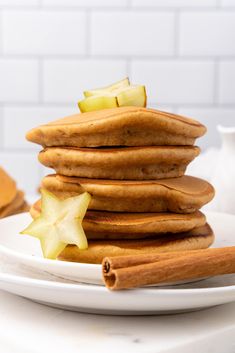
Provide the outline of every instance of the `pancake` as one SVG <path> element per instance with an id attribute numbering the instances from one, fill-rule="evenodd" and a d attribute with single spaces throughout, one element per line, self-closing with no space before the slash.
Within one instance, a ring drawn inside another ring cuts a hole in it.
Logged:
<path id="1" fill-rule="evenodd" d="M 11 215 L 16 214 L 30 210 L 27 204 L 24 199 L 24 193 L 21 191 L 17 191 L 16 195 L 12 202 L 6 206 L 1 208 L 0 209 L 0 218 L 3 218 Z"/>
<path id="2" fill-rule="evenodd" d="M 178 177 L 183 175 L 187 166 L 200 152 L 199 147 L 187 146 L 149 146 L 145 147 L 104 148 L 99 149 L 83 148 L 48 147 L 39 153 L 39 161 L 46 166 L 54 169 L 57 173 L 69 176 L 104 179 L 135 180 L 143 180 L 169 178 Z"/>
<path id="3" fill-rule="evenodd" d="M 16 196 L 17 191 L 16 186 L 16 184 L 14 180 L 0 167 L 0 209 L 11 203 Z"/>
<path id="4" fill-rule="evenodd" d="M 192 228 L 203 226 L 206 222 L 205 216 L 199 211 L 189 214 L 161 213 L 119 213 L 100 211 L 87 211 L 82 224 L 85 232 L 88 239 L 142 239 L 152 237 L 158 237 L 168 233 L 177 233 L 184 232 L 194 229 Z M 40 214 L 40 200 L 32 206 L 30 212 L 33 218 L 37 218 Z"/>
<path id="5" fill-rule="evenodd" d="M 76 177 L 68 177 L 61 175 L 50 175 L 43 178 L 41 184 L 42 188 L 46 189 L 61 199 L 76 196 L 86 191 L 93 196 L 89 205 L 89 209 L 119 212 L 162 212 L 191 213 L 199 209 L 213 198 L 214 194 L 214 190 L 211 184 L 201 179 L 190 176 L 184 176 L 177 178 L 166 179 L 146 181 L 126 181 L 78 178 Z"/>
<path id="6" fill-rule="evenodd" d="M 24 203 L 13 213 L 16 214 L 27 212 L 29 211 L 30 207 L 26 201 L 24 201 Z"/>
<path id="7" fill-rule="evenodd" d="M 204 226 L 198 227 L 188 232 L 177 234 L 169 234 L 163 237 L 155 239 L 149 239 L 134 241 L 136 240 L 125 240 L 121 241 L 115 240 L 104 241 L 106 240 L 89 241 L 89 245 L 87 250 L 79 250 L 78 246 L 68 245 L 58 257 L 59 260 L 86 263 L 97 264 L 102 263 L 103 257 L 122 256 L 144 254 L 148 254 L 179 251 L 203 249 L 207 248 L 214 242 L 214 235 L 211 228 L 207 223 Z"/>
<path id="8" fill-rule="evenodd" d="M 44 146 L 62 146 L 85 147 L 110 146 L 139 146 L 162 145 L 194 145 L 195 139 L 205 134 L 206 130 L 205 126 L 192 119 L 169 113 L 140 107 L 122 107 L 120 108 L 108 109 L 79 114 L 70 116 L 33 129 L 27 133 L 26 138 L 30 141 Z"/>

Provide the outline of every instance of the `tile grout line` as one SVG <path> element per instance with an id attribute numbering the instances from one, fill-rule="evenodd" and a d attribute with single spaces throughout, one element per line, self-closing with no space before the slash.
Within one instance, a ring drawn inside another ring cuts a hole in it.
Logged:
<path id="1" fill-rule="evenodd" d="M 65 102 L 57 101 L 30 102 L 24 101 L 19 102 L 7 101 L 9 102 L 0 103 L 0 108 L 4 106 L 4 108 L 20 108 L 25 109 L 34 107 L 36 108 L 40 107 L 44 108 L 59 107 L 66 107 L 70 108 L 74 107 L 74 102 L 70 102 L 64 101 Z M 197 103 L 191 102 L 187 103 L 181 102 L 167 102 L 163 101 L 165 102 L 159 102 L 159 105 L 171 106 L 175 106 L 197 108 L 211 108 L 216 105 L 214 103 L 200 103 L 202 102 Z M 217 106 L 218 108 L 227 109 L 235 109 L 235 102 L 233 103 L 221 103 Z M 129 75 L 131 74 L 131 70 L 126 71 Z M 151 104 L 155 104 L 156 103 L 152 101 L 148 102 Z"/>
<path id="2" fill-rule="evenodd" d="M 86 10 L 86 16 L 85 31 L 86 29 L 85 38 L 86 38 L 85 43 L 85 52 L 87 57 L 90 58 L 91 54 L 91 38 L 92 34 L 91 27 L 91 20 L 92 12 L 90 10 Z"/>
<path id="3" fill-rule="evenodd" d="M 44 7 L 43 0 L 38 0 L 37 8 L 41 9 L 42 8 Z"/>
<path id="4" fill-rule="evenodd" d="M 44 103 L 43 102 L 43 79 L 44 75 L 43 64 L 43 60 L 42 58 L 38 58 L 38 104 Z"/>
<path id="5" fill-rule="evenodd" d="M 176 58 L 179 58 L 179 42 L 180 38 L 179 37 L 180 33 L 179 29 L 180 23 L 180 11 L 175 11 L 174 17 L 174 54 Z"/>
<path id="6" fill-rule="evenodd" d="M 52 11 L 56 12 L 67 11 L 81 11 L 92 10 L 96 12 L 110 12 L 123 11 L 130 10 L 134 12 L 148 12 L 152 13 L 153 11 L 158 12 L 174 12 L 178 10 L 188 12 L 216 12 L 218 8 L 223 12 L 235 11 L 235 6 L 230 6 L 222 7 L 219 3 L 213 6 L 209 7 L 210 6 L 205 7 L 199 6 L 190 7 L 184 6 L 179 7 L 173 6 L 135 6 L 128 0 L 127 5 L 119 6 L 112 6 L 104 5 L 101 7 L 96 6 L 92 6 L 58 5 L 45 5 L 41 2 L 37 5 L 23 5 L 25 6 L 17 5 L 13 6 L 7 5 L 0 5 L 0 10 L 14 11 L 18 11 L 18 12 L 31 10 L 36 11 L 40 8 L 44 11 Z"/>
<path id="7" fill-rule="evenodd" d="M 132 0 L 126 0 L 126 9 L 130 10 L 134 9 L 133 8 Z"/>
<path id="8" fill-rule="evenodd" d="M 61 60 L 67 61 L 72 60 L 83 60 L 87 58 L 87 54 L 45 54 L 18 54 L 20 53 L 12 54 L 6 54 L 0 52 L 0 58 L 3 59 L 34 60 L 38 60 L 39 58 L 45 60 L 52 60 L 50 61 L 56 60 L 60 61 Z M 90 59 L 99 61 L 106 60 L 114 60 L 118 61 L 132 59 L 132 60 L 163 61 L 172 61 L 176 59 L 175 55 L 156 54 L 138 55 L 135 54 L 131 55 L 121 55 L 109 54 L 111 55 L 103 54 L 93 54 L 89 55 Z M 216 59 L 227 60 L 235 60 L 235 54 L 229 55 L 230 54 L 220 56 L 216 55 L 182 55 L 178 54 L 177 59 L 188 61 L 208 61 Z"/>
<path id="9" fill-rule="evenodd" d="M 213 104 L 216 108 L 219 104 L 219 66 L 220 64 L 217 58 L 216 60 L 215 58 L 214 63 L 214 80 L 213 84 L 214 88 L 213 93 Z"/>

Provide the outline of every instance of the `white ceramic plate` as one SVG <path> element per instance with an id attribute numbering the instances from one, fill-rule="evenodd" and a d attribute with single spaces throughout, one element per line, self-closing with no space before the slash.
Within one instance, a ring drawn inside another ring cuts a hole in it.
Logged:
<path id="1" fill-rule="evenodd" d="M 194 283 L 162 288 L 147 288 L 115 292 L 111 292 L 102 286 L 72 283 L 62 278 L 54 277 L 50 274 L 55 274 L 67 278 L 75 279 L 84 282 L 101 283 L 101 271 L 100 266 L 46 260 L 42 258 L 38 242 L 33 238 L 17 234 L 22 229 L 29 223 L 30 217 L 26 214 L 9 217 L 0 221 L 0 260 L 0 289 L 52 306 L 86 312 L 110 314 L 132 314 L 141 315 L 161 313 L 171 313 L 194 310 L 235 301 L 235 275 L 220 276 Z M 235 244 L 234 230 L 235 226 L 235 216 L 225 214 L 207 213 L 208 221 L 214 229 L 217 239 L 214 246 L 227 246 Z M 10 266 L 5 264 L 9 261 L 13 264 Z M 33 268 L 35 272 L 29 271 L 29 268 Z M 39 268 L 43 272 L 38 272 Z"/>
<path id="2" fill-rule="evenodd" d="M 59 276 L 69 279 L 78 281 L 82 283 L 97 284 L 102 284 L 101 265 L 85 264 L 44 259 L 41 252 L 40 243 L 37 239 L 26 235 L 20 235 L 19 231 L 23 230 L 32 220 L 29 214 L 26 213 L 13 216 L 0 220 L 0 254 L 4 255 L 13 260 L 21 264 Z"/>
<path id="3" fill-rule="evenodd" d="M 113 292 L 108 291 L 105 287 L 93 285 L 57 282 L 20 276 L 9 274 L 0 273 L 0 288 L 11 293 L 16 294 L 40 303 L 54 307 L 75 311 L 90 313 L 117 315 L 145 315 L 177 313 L 197 310 L 231 302 L 235 300 L 235 276 L 231 275 L 219 277 L 199 282 L 198 281 L 195 288 L 195 283 L 167 288 L 147 288 Z"/>
<path id="4" fill-rule="evenodd" d="M 2 219 L 0 222 L 0 255 L 4 255 L 18 263 L 28 266 L 37 270 L 45 271 L 54 275 L 64 278 L 82 283 L 103 285 L 101 273 L 101 265 L 87 264 L 60 261 L 44 259 L 41 250 L 39 241 L 31 236 L 21 235 L 18 233 L 27 226 L 31 221 L 30 215 L 26 213 Z M 235 238 L 234 234 L 235 226 L 235 216 L 221 213 L 212 213 L 207 213 L 208 224 L 209 222 L 215 232 L 216 240 L 213 246 L 216 247 L 235 245 Z"/>

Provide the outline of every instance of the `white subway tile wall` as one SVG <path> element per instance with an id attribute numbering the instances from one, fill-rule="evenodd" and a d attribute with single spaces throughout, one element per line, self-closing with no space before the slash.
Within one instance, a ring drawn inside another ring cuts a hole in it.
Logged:
<path id="1" fill-rule="evenodd" d="M 4 58 L 0 58 L 0 102 L 4 103 L 25 102 L 31 103 L 32 102 L 37 102 L 39 98 L 39 66 L 37 60 L 25 59 L 19 58 L 15 59 L 3 57 Z"/>
<path id="2" fill-rule="evenodd" d="M 214 63 L 209 61 L 175 60 L 168 59 L 160 60 L 137 60 L 132 60 L 130 67 L 130 76 L 134 81 L 139 83 L 144 82 L 148 93 L 148 98 L 150 102 L 158 101 L 164 104 L 213 104 Z"/>
<path id="3" fill-rule="evenodd" d="M 40 105 L 30 106 L 10 106 L 2 108 L 4 117 L 4 126 L 3 147 L 7 150 L 13 149 L 17 150 L 24 149 L 33 150 L 38 149 L 38 145 L 28 142 L 25 138 L 25 133 L 34 127 L 35 127 L 35 120 L 39 126 L 39 124 L 46 124 L 48 121 L 66 116 L 77 113 L 77 108 L 68 106 L 44 106 Z M 19 120 L 22 124 L 17 124 L 17 128 L 14 129 L 14 127 Z"/>
<path id="4" fill-rule="evenodd" d="M 39 0 L 0 0 L 0 6 L 7 6 L 11 7 L 13 6 L 18 7 L 27 6 L 32 6 L 39 5 Z"/>
<path id="5" fill-rule="evenodd" d="M 219 102 L 222 104 L 232 104 L 234 103 L 235 91 L 235 61 L 221 61 L 219 65 L 219 83 L 220 81 L 219 88 Z"/>
<path id="6" fill-rule="evenodd" d="M 230 7 L 234 7 L 235 5 L 235 1 L 233 0 L 221 0 L 221 5 L 225 7 L 227 6 Z"/>
<path id="7" fill-rule="evenodd" d="M 59 5 L 66 6 L 77 6 L 77 7 L 81 6 L 88 7 L 101 7 L 105 6 L 112 7 L 126 6 L 127 5 L 127 1 L 125 0 L 98 0 L 100 1 L 94 0 L 42 0 L 42 4 L 46 6 L 61 6 Z"/>
<path id="8" fill-rule="evenodd" d="M 190 7 L 188 8 L 197 7 L 201 7 L 216 6 L 216 0 L 132 0 L 132 2 L 133 6 L 137 6 L 141 7 L 145 6 L 160 7 L 172 7 L 176 8 L 181 7 Z"/>
<path id="9" fill-rule="evenodd" d="M 83 96 L 83 92 L 86 87 L 94 87 L 118 80 L 122 77 L 124 77 L 128 75 L 126 60 L 88 59 L 77 59 L 69 60 L 70 59 L 53 60 L 49 59 L 44 61 L 43 66 L 43 85 L 42 89 L 43 93 L 43 101 L 49 103 L 53 102 L 60 103 L 65 103 L 73 105 L 78 112 L 76 105 L 78 98 Z"/>
<path id="10" fill-rule="evenodd" d="M 179 21 L 179 51 L 180 55 L 197 56 L 224 56 L 235 55 L 235 11 L 220 11 L 206 11 L 203 13 L 199 11 L 198 12 L 182 11 Z"/>
<path id="11" fill-rule="evenodd" d="M 219 146 L 220 142 L 219 135 L 216 129 L 217 125 L 231 126 L 235 126 L 235 108 L 233 107 L 229 108 L 224 106 L 225 107 L 219 107 L 215 106 L 214 108 L 212 107 L 197 108 L 191 107 L 179 108 L 177 112 L 182 115 L 189 116 L 197 119 L 207 126 L 207 134 L 201 138 L 199 145 L 204 149 L 210 146 Z"/>
<path id="12" fill-rule="evenodd" d="M 141 11 L 119 11 L 96 11 L 91 14 L 91 54 L 96 55 L 135 56 L 161 55 L 172 56 L 174 53 L 174 40 L 175 18 L 173 13 L 169 12 L 150 12 L 145 10 Z"/>
<path id="13" fill-rule="evenodd" d="M 78 112 L 77 102 L 82 96 L 82 89 L 105 85 L 128 75 L 134 83 L 147 84 L 148 106 L 174 112 L 199 119 L 208 126 L 208 135 L 198 143 L 203 149 L 221 144 L 215 126 L 220 123 L 229 126 L 235 126 L 235 0 L 0 0 L 0 144 L 0 161 L 18 181 L 19 185 L 29 193 L 34 193 L 39 184 L 41 176 L 49 172 L 36 161 L 39 147 L 24 140 L 25 133 L 31 128 L 48 121 Z"/>
<path id="14" fill-rule="evenodd" d="M 86 39 L 87 31 L 86 24 L 87 20 L 85 11 L 71 11 L 63 10 L 57 11 L 41 10 L 33 10 L 17 11 L 7 10 L 2 12 L 3 46 L 3 54 L 40 55 L 67 55 L 65 54 L 81 55 L 86 53 Z"/>

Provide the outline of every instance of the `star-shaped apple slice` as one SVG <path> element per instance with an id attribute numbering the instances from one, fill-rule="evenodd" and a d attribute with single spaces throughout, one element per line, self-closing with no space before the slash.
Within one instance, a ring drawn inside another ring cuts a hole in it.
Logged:
<path id="1" fill-rule="evenodd" d="M 88 248 L 87 238 L 82 227 L 82 222 L 89 204 L 91 198 L 90 194 L 86 192 L 78 196 L 68 198 L 64 200 L 60 200 L 55 195 L 43 189 L 41 191 L 41 215 L 36 219 L 25 229 L 20 234 L 27 234 L 35 237 L 40 240 L 43 256 L 50 259 L 56 259 L 57 257 L 68 244 L 73 244 L 78 246 L 82 250 Z"/>

